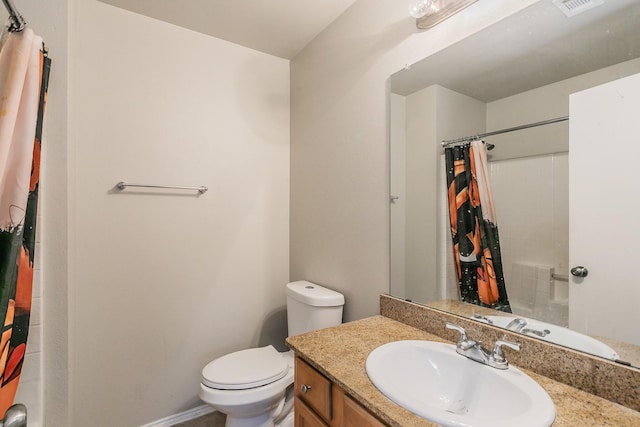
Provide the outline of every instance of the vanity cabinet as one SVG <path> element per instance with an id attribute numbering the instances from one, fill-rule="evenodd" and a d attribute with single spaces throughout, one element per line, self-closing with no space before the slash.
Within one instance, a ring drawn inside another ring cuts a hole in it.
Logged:
<path id="1" fill-rule="evenodd" d="M 332 382 L 296 355 L 295 362 L 295 402 L 295 427 L 384 427 L 385 425 L 358 403 L 346 394 L 342 388 Z"/>

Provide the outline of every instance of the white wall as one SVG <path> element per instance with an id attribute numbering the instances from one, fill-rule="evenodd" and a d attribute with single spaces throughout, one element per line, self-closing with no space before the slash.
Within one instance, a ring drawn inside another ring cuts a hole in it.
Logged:
<path id="1" fill-rule="evenodd" d="M 71 409 L 68 426 L 131 426 L 144 424 L 201 405 L 197 395 L 202 367 L 214 358 L 228 352 L 284 337 L 284 286 L 288 280 L 289 170 L 289 67 L 288 61 L 93 1 L 77 1 L 71 25 L 70 122 L 70 177 L 71 277 L 69 289 L 70 395 Z M 201 196 L 183 191 L 114 190 L 115 183 L 123 181 L 157 184 L 206 185 L 210 190 Z"/>
<path id="2" fill-rule="evenodd" d="M 406 154 L 405 158 L 406 186 L 406 214 L 405 257 L 406 298 L 417 301 L 434 300 L 435 286 L 428 286 L 435 281 L 436 263 L 435 243 L 431 236 L 435 236 L 436 228 L 436 206 L 434 202 L 437 189 L 435 183 L 437 164 L 435 152 L 435 143 L 437 124 L 438 87 L 431 86 L 406 97 Z"/>
<path id="3" fill-rule="evenodd" d="M 379 294 L 389 292 L 389 262 L 388 105 L 388 77 L 403 67 L 439 50 L 535 2 L 528 0 L 477 3 L 431 30 L 417 31 L 415 21 L 408 16 L 405 3 L 392 0 L 365 1 L 359 0 L 295 58 L 291 65 L 292 114 L 291 141 L 291 280 L 305 278 L 334 288 L 346 295 L 345 318 L 350 320 L 378 313 Z"/>
<path id="4" fill-rule="evenodd" d="M 446 183 L 441 168 L 441 141 L 462 134 L 484 132 L 486 109 L 485 103 L 435 84 L 405 97 L 406 139 L 403 168 L 406 191 L 404 204 L 406 217 L 405 228 L 401 230 L 404 235 L 405 273 L 404 293 L 396 286 L 398 282 L 393 281 L 392 293 L 415 301 L 431 301 L 443 298 L 444 291 L 439 285 L 438 266 L 452 257 L 443 258 L 438 249 L 438 241 L 444 238 L 443 234 L 450 236 L 449 232 L 440 232 L 445 223 L 440 222 L 443 205 L 437 201 L 439 194 L 445 193 Z M 400 154 L 395 152 L 392 145 L 391 159 Z M 392 116 L 394 113 L 395 103 L 392 107 Z M 394 256 L 394 245 L 390 255 Z M 391 173 L 395 174 L 392 163 Z M 396 212 L 392 211 L 392 221 Z M 445 211 L 446 219 L 449 214 Z M 393 231 L 391 238 L 395 238 Z M 391 265 L 395 267 L 393 259 Z"/>
<path id="5" fill-rule="evenodd" d="M 406 238 L 405 234 L 406 226 L 406 150 L 407 146 L 406 135 L 406 97 L 390 93 L 390 152 L 390 195 L 395 198 L 390 205 L 390 282 L 395 284 L 397 295 L 406 297 Z"/>

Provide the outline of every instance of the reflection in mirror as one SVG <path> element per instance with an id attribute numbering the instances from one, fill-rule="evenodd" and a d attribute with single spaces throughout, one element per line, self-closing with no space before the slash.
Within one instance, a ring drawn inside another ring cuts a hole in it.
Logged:
<path id="1" fill-rule="evenodd" d="M 571 194 L 579 194 L 575 183 L 585 179 L 570 176 L 579 169 L 583 151 L 574 149 L 580 127 L 580 117 L 573 109 L 591 88 L 607 88 L 607 82 L 621 82 L 635 89 L 640 66 L 640 1 L 621 0 L 604 4 L 568 18 L 549 1 L 541 1 L 492 26 L 391 76 L 390 113 L 391 175 L 391 294 L 478 320 L 514 330 L 514 318 L 524 320 L 520 333 L 640 367 L 640 335 L 636 314 L 629 302 L 640 300 L 636 280 L 597 276 L 603 269 L 591 262 L 587 278 L 570 276 L 570 262 L 584 262 L 576 257 L 574 231 L 587 213 L 570 207 Z M 449 232 L 442 142 L 566 116 L 569 120 L 486 137 L 485 141 L 496 146 L 489 154 L 490 177 L 497 214 L 505 281 L 513 314 L 460 302 Z M 597 187 L 587 194 L 595 207 L 600 206 L 599 194 L 609 194 L 606 204 L 624 204 L 624 189 Z M 615 264 L 598 245 L 602 242 L 592 242 L 591 247 L 605 263 Z M 605 115 L 586 119 L 587 126 L 604 119 Z M 584 343 L 601 342 L 602 353 Z M 606 288 L 606 299 L 599 298 L 592 288 L 601 291 Z M 617 243 L 623 253 L 626 239 Z M 509 316 L 501 320 L 491 316 Z"/>

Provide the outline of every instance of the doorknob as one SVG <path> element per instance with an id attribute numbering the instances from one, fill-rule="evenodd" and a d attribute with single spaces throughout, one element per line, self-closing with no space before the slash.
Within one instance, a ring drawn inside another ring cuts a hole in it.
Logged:
<path id="1" fill-rule="evenodd" d="M 588 274 L 588 269 L 582 266 L 576 266 L 570 270 L 571 274 L 576 277 L 586 277 Z"/>
<path id="2" fill-rule="evenodd" d="M 15 404 L 7 409 L 5 414 L 4 419 L 0 419 L 0 427 L 27 427 L 27 411 L 25 405 L 19 403 Z"/>

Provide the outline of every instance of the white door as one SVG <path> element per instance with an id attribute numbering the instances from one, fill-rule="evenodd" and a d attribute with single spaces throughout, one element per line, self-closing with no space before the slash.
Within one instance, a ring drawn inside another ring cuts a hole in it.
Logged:
<path id="1" fill-rule="evenodd" d="M 589 274 L 583 278 L 570 275 L 569 327 L 581 332 L 640 344 L 640 223 L 640 73 L 580 92 L 570 96 L 569 205 L 569 267 L 585 266 Z"/>

